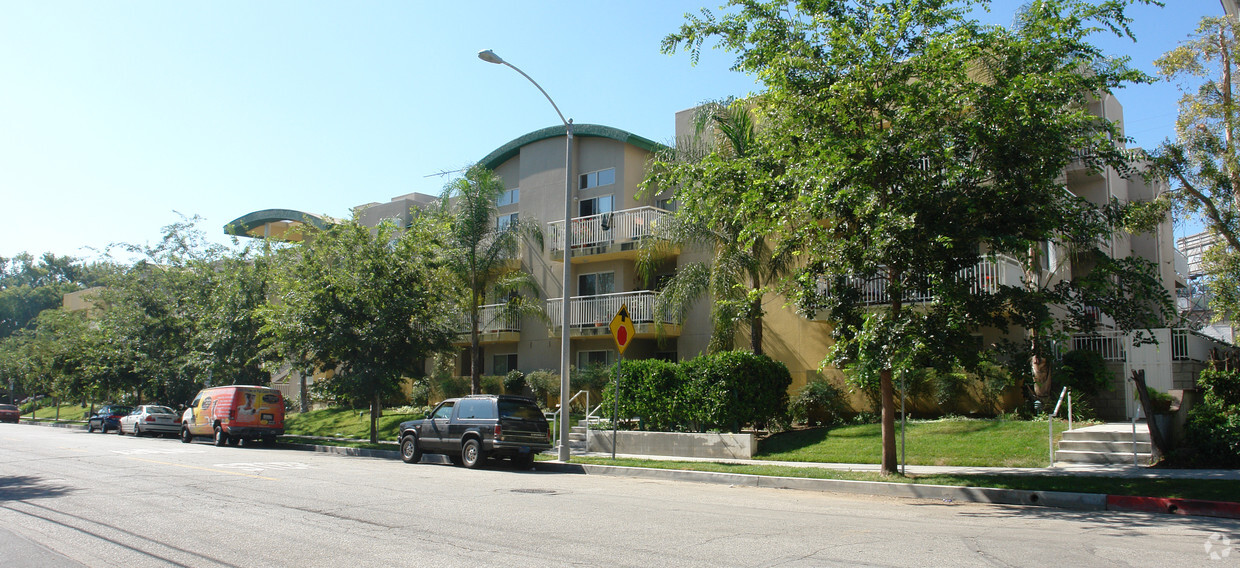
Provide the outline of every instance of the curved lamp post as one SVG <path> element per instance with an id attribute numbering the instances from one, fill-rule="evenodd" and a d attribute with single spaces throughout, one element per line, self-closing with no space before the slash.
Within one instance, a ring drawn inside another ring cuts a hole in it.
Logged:
<path id="1" fill-rule="evenodd" d="M 477 53 L 480 59 L 489 63 L 504 65 L 516 71 L 532 83 L 550 103 L 566 128 L 565 177 L 565 214 L 563 256 L 561 319 L 561 355 L 560 426 L 559 461 L 568 462 L 571 456 L 569 445 L 569 420 L 568 399 L 570 387 L 570 334 L 571 224 L 573 216 L 572 211 L 571 155 L 573 138 L 573 123 L 571 119 L 566 119 L 552 99 L 540 85 L 520 69 L 504 60 L 489 49 Z"/>

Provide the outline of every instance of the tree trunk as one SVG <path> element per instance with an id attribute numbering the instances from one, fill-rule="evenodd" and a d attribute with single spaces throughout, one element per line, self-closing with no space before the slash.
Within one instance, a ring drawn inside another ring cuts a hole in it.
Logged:
<path id="1" fill-rule="evenodd" d="M 306 375 L 299 372 L 300 383 L 299 388 L 299 406 L 300 412 L 305 413 L 309 412 L 309 406 L 308 383 Z"/>
<path id="2" fill-rule="evenodd" d="M 472 292 L 471 329 L 471 367 L 470 371 L 471 383 L 471 394 L 481 394 L 482 351 L 480 346 L 479 331 L 479 295 L 476 289 Z"/>
<path id="3" fill-rule="evenodd" d="M 881 441 L 882 445 L 881 474 L 886 475 L 899 475 L 896 447 L 894 391 L 892 376 L 894 372 L 889 368 L 880 371 L 881 406 Z"/>
<path id="4" fill-rule="evenodd" d="M 763 334 L 763 325 L 762 296 L 759 296 L 751 302 L 750 308 L 751 319 L 750 323 L 751 327 L 751 351 L 756 355 L 764 355 L 762 344 Z M 756 261 L 759 257 L 765 242 L 761 239 L 757 239 L 753 245 L 753 259 Z M 756 269 L 750 272 L 753 290 L 757 290 L 761 287 L 760 276 Z"/>
<path id="5" fill-rule="evenodd" d="M 380 407 L 380 397 L 378 392 L 376 391 L 371 402 L 370 423 L 370 444 L 377 444 L 377 419 Z"/>

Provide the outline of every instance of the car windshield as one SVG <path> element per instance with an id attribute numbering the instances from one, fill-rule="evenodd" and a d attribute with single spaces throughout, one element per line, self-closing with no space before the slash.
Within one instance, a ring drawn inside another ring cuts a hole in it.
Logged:
<path id="1" fill-rule="evenodd" d="M 546 420 L 541 411 L 536 405 L 528 403 L 502 400 L 498 403 L 500 418 L 507 418 L 525 420 Z"/>
<path id="2" fill-rule="evenodd" d="M 132 412 L 132 409 L 129 407 L 111 407 L 104 412 L 104 413 L 112 415 L 128 414 Z"/>
<path id="3" fill-rule="evenodd" d="M 7 404 L 0 404 L 0 410 L 8 410 L 13 411 L 18 409 L 15 405 Z"/>
<path id="4" fill-rule="evenodd" d="M 147 414 L 165 414 L 172 415 L 176 413 L 169 407 L 162 406 L 149 406 L 145 407 Z"/>

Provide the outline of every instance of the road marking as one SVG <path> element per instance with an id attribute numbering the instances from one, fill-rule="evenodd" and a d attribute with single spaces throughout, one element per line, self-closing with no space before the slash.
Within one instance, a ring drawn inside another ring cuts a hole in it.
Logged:
<path id="1" fill-rule="evenodd" d="M 128 458 L 132 460 L 171 466 L 227 474 L 266 480 L 271 481 L 279 481 L 278 479 L 233 471 L 181 464 L 146 459 L 133 457 Z"/>
<path id="2" fill-rule="evenodd" d="M 270 469 L 281 470 L 306 470 L 310 469 L 310 465 L 299 462 L 239 462 L 237 463 L 214 464 L 215 467 L 235 469 L 257 473 Z"/>
<path id="3" fill-rule="evenodd" d="M 124 455 L 157 455 L 180 454 L 192 454 L 205 453 L 205 450 L 185 449 L 156 449 L 136 448 L 138 449 L 118 450 L 112 450 L 112 452 Z"/>

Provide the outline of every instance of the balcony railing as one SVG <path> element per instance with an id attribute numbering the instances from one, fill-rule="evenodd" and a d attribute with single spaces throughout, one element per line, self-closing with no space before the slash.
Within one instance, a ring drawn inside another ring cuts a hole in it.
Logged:
<path id="1" fill-rule="evenodd" d="M 575 248 L 607 245 L 619 241 L 633 241 L 651 235 L 658 222 L 671 213 L 651 206 L 644 206 L 630 209 L 574 218 L 572 225 L 572 244 Z M 564 247 L 564 220 L 549 223 L 552 251 L 562 251 Z"/>
<path id="2" fill-rule="evenodd" d="M 1010 257 L 999 256 L 993 259 L 987 258 L 982 259 L 974 266 L 959 271 L 957 277 L 972 283 L 971 290 L 973 294 L 996 293 L 1000 286 L 1019 286 L 1024 272 L 1020 263 Z M 867 279 L 856 277 L 848 280 L 849 285 L 858 289 L 861 295 L 861 303 L 865 305 L 883 305 L 891 303 L 887 289 L 888 283 L 886 279 L 879 277 Z M 934 298 L 930 294 L 909 290 L 903 294 L 903 303 L 920 303 L 931 302 Z M 820 293 L 829 294 L 829 285 L 823 281 L 820 285 Z"/>
<path id="3" fill-rule="evenodd" d="M 592 296 L 577 296 L 570 299 L 570 326 L 575 328 L 580 327 L 595 327 L 609 324 L 619 310 L 621 305 L 625 305 L 634 325 L 656 323 L 656 319 L 661 323 L 673 323 L 669 317 L 655 318 L 655 301 L 656 293 L 652 291 L 634 291 Z M 556 327 L 560 327 L 562 299 L 548 300 L 548 314 Z"/>
<path id="4" fill-rule="evenodd" d="M 1224 352 L 1234 350 L 1235 347 L 1200 333 L 1188 329 L 1178 328 L 1173 329 L 1159 328 L 1140 332 L 1147 337 L 1151 336 L 1158 342 L 1155 348 L 1165 354 L 1165 346 L 1170 344 L 1171 361 L 1185 361 L 1208 362 L 1211 357 L 1211 352 L 1216 349 Z M 1133 341 L 1132 334 L 1119 331 L 1103 331 L 1095 333 L 1073 335 L 1072 340 L 1072 348 L 1097 352 L 1107 361 L 1121 362 L 1127 360 Z M 1136 347 L 1138 351 L 1144 347 Z"/>
<path id="5" fill-rule="evenodd" d="M 1126 333 L 1116 331 L 1105 331 L 1096 333 L 1072 335 L 1072 349 L 1098 352 L 1105 361 L 1124 361 L 1127 356 L 1125 347 L 1129 340 Z"/>
<path id="6" fill-rule="evenodd" d="M 503 314 L 504 304 L 480 305 L 479 318 L 479 330 L 481 334 L 509 332 L 519 332 L 521 328 L 520 323 L 520 318 L 514 314 Z M 459 316 L 459 322 L 458 330 L 465 335 L 470 332 L 470 320 L 468 312 Z"/>

